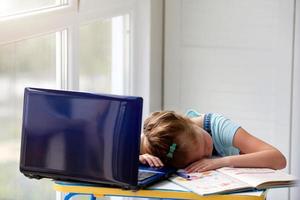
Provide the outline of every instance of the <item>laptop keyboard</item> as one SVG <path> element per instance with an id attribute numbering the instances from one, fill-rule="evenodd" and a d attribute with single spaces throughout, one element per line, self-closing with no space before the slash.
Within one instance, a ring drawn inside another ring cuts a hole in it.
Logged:
<path id="1" fill-rule="evenodd" d="M 153 172 L 143 171 L 139 171 L 138 174 L 138 181 L 142 181 L 158 173 Z"/>

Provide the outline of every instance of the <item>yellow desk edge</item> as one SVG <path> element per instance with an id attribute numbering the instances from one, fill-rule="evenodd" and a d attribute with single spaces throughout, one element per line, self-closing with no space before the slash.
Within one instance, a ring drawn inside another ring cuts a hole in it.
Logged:
<path id="1" fill-rule="evenodd" d="M 96 197 L 113 196 L 136 197 L 155 198 L 167 198 L 182 199 L 186 199 L 221 200 L 264 200 L 266 196 L 266 191 L 260 196 L 234 195 L 230 194 L 226 195 L 219 195 L 201 196 L 191 192 L 178 191 L 166 190 L 149 190 L 145 189 L 136 191 L 129 190 L 125 190 L 117 188 L 102 187 L 82 186 L 62 185 L 60 184 L 54 183 L 54 190 L 65 193 L 91 194 L 92 194 Z"/>

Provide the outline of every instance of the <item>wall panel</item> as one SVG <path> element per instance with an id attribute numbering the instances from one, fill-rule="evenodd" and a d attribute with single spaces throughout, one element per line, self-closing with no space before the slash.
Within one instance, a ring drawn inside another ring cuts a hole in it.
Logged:
<path id="1" fill-rule="evenodd" d="M 293 20 L 294 2 L 290 0 L 249 0 L 245 1 L 231 0 L 166 0 L 165 33 L 165 52 L 164 109 L 170 109 L 182 112 L 192 107 L 202 112 L 215 112 L 222 113 L 236 121 L 253 134 L 279 148 L 289 160 L 290 158 L 290 145 L 291 97 L 293 41 Z M 275 189 L 270 191 L 270 199 L 288 199 L 288 189 Z"/>

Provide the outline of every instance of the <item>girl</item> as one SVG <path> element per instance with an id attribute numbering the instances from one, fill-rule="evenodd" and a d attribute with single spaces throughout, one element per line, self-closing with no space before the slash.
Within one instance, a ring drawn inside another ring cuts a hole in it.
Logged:
<path id="1" fill-rule="evenodd" d="M 187 116 L 183 116 L 171 111 L 154 112 L 144 122 L 143 134 L 141 140 L 141 154 L 139 158 L 140 162 L 155 167 L 160 167 L 166 165 L 178 168 L 184 168 L 188 172 L 200 172 L 225 167 L 260 167 L 278 169 L 286 168 L 286 160 L 282 153 L 272 146 L 253 136 L 241 127 L 235 123 L 221 115 L 212 113 L 206 114 L 200 114 L 192 110 L 187 113 Z"/>

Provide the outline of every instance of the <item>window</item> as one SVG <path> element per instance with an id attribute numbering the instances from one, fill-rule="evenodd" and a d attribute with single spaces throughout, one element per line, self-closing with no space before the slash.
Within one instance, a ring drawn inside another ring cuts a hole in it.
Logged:
<path id="1" fill-rule="evenodd" d="M 24 1 L 20 0 L 0 0 L 0 16 L 8 16 L 12 15 L 17 14 L 28 12 L 35 10 L 37 10 L 54 7 L 64 5 L 68 3 L 62 0 L 28 0 Z"/>
<path id="2" fill-rule="evenodd" d="M 80 71 L 79 82 L 79 86 L 81 90 L 90 91 L 98 91 L 107 92 L 107 93 L 111 91 L 111 67 L 112 47 L 111 43 L 112 39 L 112 32 L 111 28 L 112 28 L 111 20 L 101 20 L 80 27 L 80 63 L 79 67 Z"/>
<path id="3" fill-rule="evenodd" d="M 55 194 L 51 191 L 51 187 L 50 183 L 44 180 L 40 182 L 30 180 L 24 177 L 19 171 L 20 141 L 22 116 L 23 94 L 24 87 L 39 87 L 56 88 L 56 74 L 55 70 L 56 52 L 56 34 L 52 33 L 44 36 L 0 46 L 0 89 L 1 93 L 0 102 L 0 119 L 2 126 L 0 126 L 0 199 L 4 199 L 8 198 L 15 199 L 41 199 L 36 193 L 43 194 L 43 199 L 54 199 Z"/>
<path id="4" fill-rule="evenodd" d="M 102 9 L 110 7 L 110 1 L 103 1 L 101 7 L 93 7 L 90 0 L 88 5 L 81 9 L 78 0 L 33 0 L 27 1 L 11 0 L 0 0 L 0 28 L 1 32 L 0 43 L 0 119 L 3 125 L 0 129 L 0 199 L 10 198 L 15 199 L 55 199 L 55 193 L 52 188 L 52 182 L 47 179 L 37 180 L 29 179 L 19 172 L 19 162 L 21 127 L 22 117 L 23 95 L 24 87 L 28 86 L 35 87 L 64 89 L 79 90 L 120 94 L 129 93 L 129 87 L 130 29 L 129 16 L 128 12 L 110 12 L 114 15 L 108 15 Z M 118 1 L 113 1 L 114 7 Z M 35 12 L 42 9 L 44 12 Z M 101 11 L 106 14 L 101 15 Z"/>
<path id="5" fill-rule="evenodd" d="M 128 48 L 129 39 L 128 35 L 129 28 L 127 24 L 129 17 L 130 16 L 126 15 L 124 16 L 120 16 L 94 22 L 80 26 L 80 69 L 79 84 L 80 90 L 102 92 L 118 94 L 124 94 L 126 86 L 126 76 L 125 72 L 128 67 L 128 59 L 129 46 Z"/>

